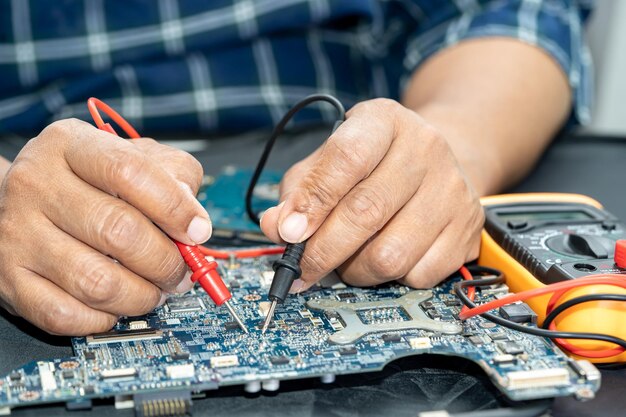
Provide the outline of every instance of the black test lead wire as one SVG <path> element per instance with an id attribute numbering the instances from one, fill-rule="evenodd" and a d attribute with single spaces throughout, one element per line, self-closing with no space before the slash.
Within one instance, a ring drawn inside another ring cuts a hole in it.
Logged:
<path id="1" fill-rule="evenodd" d="M 246 210 L 250 219 L 260 226 L 260 218 L 251 205 L 254 189 L 259 179 L 278 136 L 282 134 L 286 126 L 296 113 L 310 104 L 316 102 L 327 102 L 334 106 L 338 113 L 338 118 L 333 127 L 331 134 L 336 130 L 345 119 L 345 108 L 337 98 L 327 94 L 315 94 L 307 97 L 294 105 L 283 117 L 275 127 L 266 145 L 253 174 L 246 193 Z M 273 263 L 273 268 L 275 272 L 269 292 L 268 299 L 272 302 L 262 328 L 262 335 L 266 332 L 272 320 L 276 306 L 284 301 L 292 284 L 301 275 L 300 262 L 305 249 L 306 241 L 287 245 L 282 258 Z"/>

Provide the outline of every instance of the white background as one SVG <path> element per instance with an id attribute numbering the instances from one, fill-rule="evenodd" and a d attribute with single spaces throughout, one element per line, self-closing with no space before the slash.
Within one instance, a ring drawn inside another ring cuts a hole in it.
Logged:
<path id="1" fill-rule="evenodd" d="M 586 128 L 595 133 L 626 136 L 626 0 L 596 0 L 594 12 L 589 23 L 588 32 L 588 40 L 590 45 L 595 67 L 595 83 L 596 89 L 595 102 L 592 123 Z"/>

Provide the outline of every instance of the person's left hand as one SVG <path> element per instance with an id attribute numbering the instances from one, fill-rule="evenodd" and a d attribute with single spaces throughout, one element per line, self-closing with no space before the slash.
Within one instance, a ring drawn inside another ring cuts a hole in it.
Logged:
<path id="1" fill-rule="evenodd" d="M 478 197 L 459 166 L 446 140 L 439 131 L 414 112 L 391 100 L 375 99 L 358 104 L 348 112 L 347 119 L 325 143 L 308 157 L 294 165 L 285 175 L 281 184 L 281 204 L 264 212 L 261 223 L 262 230 L 272 241 L 293 243 L 308 240 L 302 263 L 303 276 L 292 287 L 292 292 L 302 291 L 333 270 L 338 269 L 344 281 L 353 285 L 373 285 L 395 280 L 414 287 L 430 287 L 455 271 L 464 263 L 477 257 L 484 216 Z"/>

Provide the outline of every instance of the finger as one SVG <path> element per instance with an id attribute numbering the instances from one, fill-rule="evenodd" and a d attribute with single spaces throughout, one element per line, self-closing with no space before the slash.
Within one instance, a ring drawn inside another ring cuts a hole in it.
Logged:
<path id="1" fill-rule="evenodd" d="M 281 180 L 279 189 L 281 202 L 285 201 L 288 195 L 298 184 L 307 172 L 311 170 L 318 160 L 324 146 L 320 146 L 312 153 L 302 160 L 298 162 L 286 171 Z"/>
<path id="2" fill-rule="evenodd" d="M 12 303 L 17 313 L 35 325 L 52 334 L 80 336 L 110 330 L 119 318 L 114 315 L 90 308 L 74 298 L 53 283 L 33 272 L 26 269 L 21 268 L 16 270 L 14 280 L 15 289 Z"/>
<path id="3" fill-rule="evenodd" d="M 196 195 L 201 184 L 204 173 L 202 166 L 198 160 L 188 153 L 170 146 L 163 145 L 150 138 L 141 138 L 132 140 L 132 144 L 138 147 L 145 153 L 160 164 L 163 169 L 170 174 L 181 183 L 188 187 L 193 194 Z"/>
<path id="4" fill-rule="evenodd" d="M 441 234 L 424 256 L 420 260 L 406 275 L 398 281 L 403 284 L 415 288 L 429 288 L 437 284 L 460 268 L 465 263 L 474 259 L 478 256 L 479 239 L 476 238 L 474 242 L 469 243 L 466 250 L 459 250 L 459 234 L 451 232 L 452 228 L 448 228 L 446 232 Z"/>
<path id="5" fill-rule="evenodd" d="M 437 182 L 427 182 L 422 184 L 417 192 L 403 208 L 385 225 L 383 229 L 349 260 L 341 269 L 341 276 L 347 283 L 357 286 L 376 285 L 385 282 L 396 280 L 406 275 L 424 255 L 450 221 L 445 215 L 449 212 L 451 203 L 445 199 L 432 198 L 442 186 Z"/>
<path id="6" fill-rule="evenodd" d="M 162 291 L 151 283 L 130 271 L 114 260 L 100 253 L 49 224 L 41 228 L 47 239 L 36 240 L 33 244 L 37 257 L 31 261 L 30 270 L 53 282 L 70 295 L 92 308 L 120 316 L 134 316 L 148 313 L 158 305 L 162 298 Z"/>
<path id="7" fill-rule="evenodd" d="M 307 282 L 313 282 L 324 276 L 347 260 L 386 224 L 414 195 L 425 173 L 422 165 L 413 163 L 415 156 L 406 142 L 413 139 L 403 137 L 394 141 L 387 155 L 370 176 L 355 186 L 338 204 L 314 235 L 309 239 L 302 262 L 302 279 Z"/>
<path id="8" fill-rule="evenodd" d="M 81 181 L 77 181 L 68 174 L 59 173 L 54 181 L 65 185 L 62 199 L 54 198 L 48 201 L 48 207 L 44 208 L 45 213 L 54 225 L 78 240 L 85 243 L 105 255 L 110 255 L 131 271 L 167 291 L 173 291 L 182 279 L 187 268 L 174 243 L 139 211 L 128 203 L 107 194 Z"/>
<path id="9" fill-rule="evenodd" d="M 315 232 L 341 199 L 357 184 L 372 172 L 386 153 L 394 136 L 394 126 L 392 122 L 381 124 L 381 120 L 393 121 L 393 116 L 384 114 L 379 118 L 370 117 L 373 112 L 383 113 L 390 111 L 387 107 L 370 102 L 358 105 L 352 110 L 349 117 L 325 143 L 315 164 L 290 191 L 278 220 L 278 229 L 283 240 L 293 243 L 305 240 Z"/>
<path id="10" fill-rule="evenodd" d="M 272 207 L 264 211 L 260 219 L 260 226 L 265 235 L 273 242 L 279 244 L 283 244 L 285 243 L 278 232 L 278 230 L 275 226 L 277 223 L 280 212 L 284 203 L 284 202 L 275 207 Z"/>
<path id="11" fill-rule="evenodd" d="M 282 207 L 290 192 L 295 187 L 302 177 L 310 168 L 317 158 L 321 148 L 319 148 L 306 158 L 292 166 L 283 176 L 280 183 L 280 202 L 277 206 L 271 207 L 264 211 L 260 220 L 260 227 L 264 234 L 273 242 L 279 244 L 286 244 L 280 235 L 278 228 L 278 221 Z"/>
<path id="12" fill-rule="evenodd" d="M 76 124 L 69 134 L 73 138 L 65 150 L 65 158 L 70 168 L 81 178 L 90 184 L 112 195 L 117 196 L 131 204 L 147 216 L 170 236 L 186 244 L 204 243 L 211 235 L 211 225 L 207 213 L 191 192 L 138 147 L 127 141 L 99 131 L 87 124 Z M 68 125 L 64 125 L 61 129 L 66 129 Z"/>

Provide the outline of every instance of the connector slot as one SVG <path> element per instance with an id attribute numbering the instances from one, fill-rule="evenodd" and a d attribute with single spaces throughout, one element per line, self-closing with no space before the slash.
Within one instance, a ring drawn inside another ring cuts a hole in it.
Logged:
<path id="1" fill-rule="evenodd" d="M 86 337 L 86 341 L 88 345 L 92 345 L 112 343 L 134 341 L 157 339 L 162 338 L 163 334 L 162 330 L 158 330 L 150 328 L 145 329 L 117 330 L 102 333 L 94 334 Z"/>

